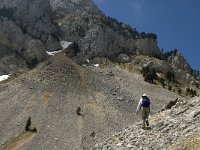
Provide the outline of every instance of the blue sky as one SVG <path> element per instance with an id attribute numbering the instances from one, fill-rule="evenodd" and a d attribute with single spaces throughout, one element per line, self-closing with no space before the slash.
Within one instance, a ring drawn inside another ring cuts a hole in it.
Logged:
<path id="1" fill-rule="evenodd" d="M 119 21 L 123 22 L 130 25 L 135 28 L 140 32 L 151 32 L 157 34 L 159 40 L 157 40 L 159 48 L 163 48 L 166 52 L 174 49 L 178 49 L 184 56 L 190 64 L 192 68 L 200 71 L 200 25 L 200 0 L 94 0 L 98 7 L 108 16 L 115 18 Z"/>

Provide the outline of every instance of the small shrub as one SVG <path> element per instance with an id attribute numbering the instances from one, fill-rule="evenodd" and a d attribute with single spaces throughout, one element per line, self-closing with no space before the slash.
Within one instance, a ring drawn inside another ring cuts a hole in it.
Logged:
<path id="1" fill-rule="evenodd" d="M 179 87 L 178 91 L 179 95 L 183 92 L 182 91 Z"/>
<path id="2" fill-rule="evenodd" d="M 166 86 L 165 82 L 165 79 L 164 78 L 160 78 L 159 81 L 164 88 Z"/>
<path id="3" fill-rule="evenodd" d="M 30 127 L 32 122 L 31 121 L 31 117 L 29 117 L 26 123 L 25 130 L 26 131 L 36 133 L 37 131 L 38 130 L 34 127 L 32 130 Z"/>
<path id="4" fill-rule="evenodd" d="M 200 88 L 200 84 L 198 83 L 195 84 L 196 88 L 200 89 L 198 88 Z"/>
<path id="5" fill-rule="evenodd" d="M 31 59 L 26 61 L 26 63 L 28 67 L 28 68 L 32 69 L 32 68 L 36 67 L 37 63 L 38 65 L 38 61 L 37 57 L 35 57 Z"/>
<path id="6" fill-rule="evenodd" d="M 189 88 L 189 86 L 186 90 L 186 95 L 188 95 L 192 97 L 197 96 L 197 91 L 192 89 L 193 88 Z"/>
<path id="7" fill-rule="evenodd" d="M 172 90 L 172 86 L 169 85 L 168 88 L 169 92 L 170 91 Z"/>
<path id="8" fill-rule="evenodd" d="M 78 116 L 82 116 L 81 109 L 81 107 L 79 107 L 76 109 L 76 113 Z"/>
<path id="9" fill-rule="evenodd" d="M 168 71 L 166 75 L 167 80 L 170 82 L 175 82 L 175 73 L 170 71 Z"/>
<path id="10" fill-rule="evenodd" d="M 25 129 L 26 131 L 30 131 L 30 128 L 29 128 L 31 125 L 31 117 L 29 117 L 26 123 Z"/>
<path id="11" fill-rule="evenodd" d="M 154 83 L 154 79 L 155 81 L 157 79 L 157 75 L 155 69 L 150 67 L 151 66 L 145 66 L 147 67 L 143 67 L 141 71 L 141 72 L 143 75 L 145 81 L 152 83 Z"/>
<path id="12" fill-rule="evenodd" d="M 31 129 L 31 132 L 36 133 L 37 131 L 38 130 L 34 127 L 35 128 Z"/>

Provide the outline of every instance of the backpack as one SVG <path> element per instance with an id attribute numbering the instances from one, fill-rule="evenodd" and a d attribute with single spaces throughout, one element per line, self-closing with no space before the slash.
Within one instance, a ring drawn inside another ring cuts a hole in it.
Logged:
<path id="1" fill-rule="evenodd" d="M 150 105 L 150 101 L 148 97 L 142 97 L 142 102 L 141 106 L 144 107 L 149 107 Z"/>

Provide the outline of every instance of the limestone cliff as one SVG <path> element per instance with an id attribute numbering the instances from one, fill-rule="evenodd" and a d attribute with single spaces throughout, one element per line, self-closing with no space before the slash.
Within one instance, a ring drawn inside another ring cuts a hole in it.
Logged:
<path id="1" fill-rule="evenodd" d="M 1 28 L 1 37 L 4 37 L 0 39 L 0 47 L 3 47 L 0 53 L 4 54 L 4 51 L 13 51 L 18 53 L 22 61 L 29 62 L 33 62 L 36 58 L 39 63 L 47 57 L 45 53 L 46 50 L 51 51 L 62 49 L 59 43 L 61 39 L 76 43 L 78 50 L 74 50 L 72 57 L 77 58 L 80 62 L 84 62 L 86 58 L 91 59 L 95 57 L 105 57 L 114 60 L 121 54 L 160 54 L 159 48 L 157 46 L 155 36 L 145 37 L 145 33 L 141 35 L 136 29 L 133 29 L 129 26 L 119 22 L 115 19 L 105 16 L 98 8 L 92 0 L 36 0 L 32 1 L 26 0 L 0 0 L 0 14 L 1 20 L 0 24 Z M 36 41 L 31 50 L 27 46 L 27 42 L 36 40 Z M 6 72 L 13 72 L 13 69 L 7 69 Z M 4 62 L 5 66 L 9 66 L 9 62 Z M 8 38 L 6 43 L 6 36 Z"/>

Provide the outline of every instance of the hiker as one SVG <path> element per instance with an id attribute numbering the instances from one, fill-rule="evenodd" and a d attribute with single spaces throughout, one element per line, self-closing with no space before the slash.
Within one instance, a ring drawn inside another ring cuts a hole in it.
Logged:
<path id="1" fill-rule="evenodd" d="M 150 100 L 147 96 L 146 94 L 143 94 L 138 104 L 136 112 L 138 113 L 141 109 L 142 110 L 141 113 L 143 122 L 142 127 L 144 130 L 145 128 L 145 122 L 148 127 L 149 125 L 148 118 L 150 111 Z"/>

